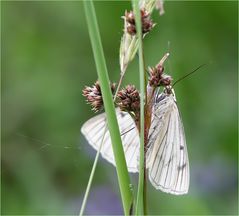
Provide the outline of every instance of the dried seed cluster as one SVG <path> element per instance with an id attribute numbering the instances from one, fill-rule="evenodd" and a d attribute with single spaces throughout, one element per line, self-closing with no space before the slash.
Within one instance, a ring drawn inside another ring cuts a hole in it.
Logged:
<path id="1" fill-rule="evenodd" d="M 127 85 L 127 86 L 118 92 L 117 97 L 117 104 L 120 108 L 123 111 L 130 112 L 134 112 L 135 114 L 139 113 L 140 107 L 140 98 L 138 90 L 136 89 L 134 85 Z"/>
<path id="2" fill-rule="evenodd" d="M 136 35 L 136 25 L 135 16 L 133 11 L 125 11 L 124 20 L 124 33 L 121 40 L 120 51 L 120 62 L 121 76 L 123 77 L 129 63 L 134 57 L 138 49 L 138 37 L 132 37 Z M 134 117 L 135 121 L 139 121 L 140 105 L 140 96 L 138 91 L 134 85 L 128 85 L 117 93 L 117 99 L 115 103 L 121 110 L 127 112 Z M 142 29 L 142 34 L 144 35 L 151 31 L 151 30 L 155 25 L 150 17 L 153 10 L 156 6 L 163 11 L 163 4 L 162 0 L 156 0 L 160 2 L 148 0 L 140 0 L 139 4 L 141 9 L 140 9 Z M 157 66 L 149 68 L 149 72 L 150 76 L 148 82 L 148 86 L 152 87 L 153 89 L 159 86 L 163 86 L 166 88 L 171 85 L 172 78 L 169 76 L 163 73 L 164 71 L 163 63 L 168 56 L 167 53 L 161 60 Z M 86 86 L 84 90 L 83 89 L 83 94 L 86 98 L 87 103 L 91 105 L 92 109 L 96 112 L 100 111 L 103 107 L 103 102 L 100 85 L 97 80 L 92 87 Z M 111 86 L 112 93 L 114 94 L 116 85 L 113 83 Z"/>
<path id="3" fill-rule="evenodd" d="M 87 98 L 86 99 L 87 103 L 91 105 L 93 111 L 97 112 L 101 110 L 103 107 L 103 101 L 101 91 L 100 84 L 98 79 L 92 87 L 86 86 L 83 90 L 83 96 Z M 114 94 L 116 86 L 115 82 L 114 84 L 113 82 L 111 85 L 111 90 L 113 94 Z"/>
<path id="4" fill-rule="evenodd" d="M 149 81 L 149 85 L 154 87 L 163 86 L 165 87 L 171 85 L 172 77 L 162 72 L 164 72 L 164 66 L 163 68 L 162 64 L 159 64 L 155 67 L 153 67 L 149 68 L 149 75 L 150 73 Z"/>
<path id="5" fill-rule="evenodd" d="M 141 10 L 141 15 L 142 29 L 142 33 L 145 34 L 147 33 L 153 28 L 154 24 L 150 17 L 150 13 L 149 13 L 145 10 Z M 131 35 L 135 35 L 136 33 L 136 27 L 135 16 L 133 12 L 134 11 L 127 12 L 126 10 L 125 14 L 124 18 L 125 18 L 127 26 L 126 25 L 127 32 Z"/>

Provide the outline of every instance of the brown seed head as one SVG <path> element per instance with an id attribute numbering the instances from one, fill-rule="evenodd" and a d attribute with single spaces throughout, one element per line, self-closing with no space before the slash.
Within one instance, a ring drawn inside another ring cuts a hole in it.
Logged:
<path id="1" fill-rule="evenodd" d="M 150 18 L 150 14 L 145 10 L 141 10 L 141 16 L 142 28 L 142 32 L 143 34 L 147 33 L 153 28 L 154 24 L 152 20 Z M 124 18 L 127 24 L 126 28 L 128 33 L 131 35 L 135 35 L 136 33 L 136 29 L 135 16 L 133 12 L 134 11 L 127 12 L 126 10 Z"/>
<path id="2" fill-rule="evenodd" d="M 152 86 L 156 87 L 160 85 L 160 82 L 162 78 L 163 70 L 164 72 L 164 67 L 162 66 L 159 67 L 158 65 L 157 67 L 153 67 L 149 68 L 149 72 L 150 76 L 149 81 L 149 85 Z"/>
<path id="3" fill-rule="evenodd" d="M 163 87 L 170 85 L 172 80 L 171 76 L 164 74 L 164 69 L 163 65 L 165 61 L 169 56 L 169 53 L 166 53 L 156 66 L 154 67 L 149 68 L 149 75 L 150 73 L 149 81 L 149 85 L 152 86 L 156 87 L 161 86 L 165 86 Z"/>
<path id="4" fill-rule="evenodd" d="M 118 92 L 117 97 L 117 103 L 121 110 L 124 111 L 128 112 L 132 112 L 136 113 L 139 112 L 140 108 L 140 98 L 138 90 L 136 89 L 134 85 L 129 85 L 127 86 Z"/>
<path id="5" fill-rule="evenodd" d="M 127 32 L 131 35 L 135 35 L 136 33 L 136 29 L 135 25 L 128 25 L 127 28 Z"/>
<path id="6" fill-rule="evenodd" d="M 126 22 L 130 24 L 135 25 L 135 17 L 133 11 L 127 12 L 126 10 L 125 12 L 125 16 Z"/>
<path id="7" fill-rule="evenodd" d="M 91 105 L 93 111 L 97 112 L 103 108 L 103 101 L 101 91 L 100 85 L 98 79 L 92 87 L 87 86 L 82 90 L 84 98 L 85 96 L 86 98 L 87 103 Z M 113 83 L 111 85 L 111 89 L 112 93 L 114 93 L 116 85 L 117 84 Z"/>

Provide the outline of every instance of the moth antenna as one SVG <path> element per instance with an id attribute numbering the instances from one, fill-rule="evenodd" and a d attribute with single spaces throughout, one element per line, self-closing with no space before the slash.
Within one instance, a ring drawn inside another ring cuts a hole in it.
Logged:
<path id="1" fill-rule="evenodd" d="M 172 88 L 176 85 L 175 84 L 182 80 L 191 75 L 197 71 L 201 68 L 209 64 L 207 63 L 205 63 L 201 65 L 195 69 L 191 72 L 180 78 L 173 83 Z"/>

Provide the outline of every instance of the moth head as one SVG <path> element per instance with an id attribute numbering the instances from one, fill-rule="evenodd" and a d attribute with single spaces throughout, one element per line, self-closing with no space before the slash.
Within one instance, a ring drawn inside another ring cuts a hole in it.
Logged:
<path id="1" fill-rule="evenodd" d="M 174 95 L 174 92 L 171 85 L 166 85 L 164 89 L 164 93 L 168 95 L 172 95 L 170 94 Z"/>

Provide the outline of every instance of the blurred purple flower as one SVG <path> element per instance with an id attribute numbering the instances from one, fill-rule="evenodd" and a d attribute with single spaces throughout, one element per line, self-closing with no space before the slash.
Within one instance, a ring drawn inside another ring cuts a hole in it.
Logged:
<path id="1" fill-rule="evenodd" d="M 224 195 L 234 193 L 237 191 L 238 185 L 238 176 L 236 164 L 232 162 L 234 161 L 229 161 L 225 158 L 221 157 L 215 157 L 207 164 L 199 164 L 195 166 L 191 169 L 192 171 L 192 178 L 193 178 L 191 182 L 195 182 L 196 186 L 196 187 L 199 191 L 198 192 L 205 194 L 219 194 L 223 196 Z"/>
<path id="2" fill-rule="evenodd" d="M 111 187 L 107 186 L 99 186 L 101 187 L 92 188 L 91 192 L 89 196 L 84 215 L 123 215 L 123 211 L 120 199 L 119 198 L 112 190 Z M 82 202 L 83 198 L 83 196 L 82 196 L 80 204 Z"/>

